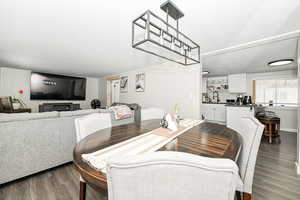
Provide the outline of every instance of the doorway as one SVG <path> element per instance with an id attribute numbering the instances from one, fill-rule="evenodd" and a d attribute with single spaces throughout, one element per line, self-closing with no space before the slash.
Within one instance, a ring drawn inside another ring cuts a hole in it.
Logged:
<path id="1" fill-rule="evenodd" d="M 111 78 L 107 78 L 107 106 L 111 106 L 113 103 L 118 102 L 119 102 L 120 98 L 120 78 L 118 77 L 109 77 Z"/>
<path id="2" fill-rule="evenodd" d="M 119 102 L 120 90 L 120 80 L 114 80 L 112 81 L 111 82 L 111 102 L 114 103 Z"/>

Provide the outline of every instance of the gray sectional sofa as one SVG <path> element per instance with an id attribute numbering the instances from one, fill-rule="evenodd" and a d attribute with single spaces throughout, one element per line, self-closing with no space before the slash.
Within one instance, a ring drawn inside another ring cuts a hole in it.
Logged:
<path id="1" fill-rule="evenodd" d="M 29 113 L 9 114 L 0 114 L 0 184 L 1 184 L 39 172 L 68 162 L 72 161 L 73 157 L 73 149 L 75 145 L 76 137 L 74 119 L 85 115 L 97 112 L 110 112 L 110 111 L 102 109 L 91 110 L 85 110 L 62 112 Z M 121 120 L 115 120 L 113 115 L 111 112 L 112 120 L 112 126 L 114 126 L 136 122 L 134 117 Z M 140 110 L 136 110 L 134 115 L 139 115 Z"/>

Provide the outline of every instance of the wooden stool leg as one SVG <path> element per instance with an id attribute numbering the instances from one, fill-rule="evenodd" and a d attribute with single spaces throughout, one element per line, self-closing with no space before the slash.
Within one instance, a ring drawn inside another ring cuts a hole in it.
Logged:
<path id="1" fill-rule="evenodd" d="M 269 143 L 272 143 L 272 124 L 267 125 L 269 126 Z"/>
<path id="2" fill-rule="evenodd" d="M 252 194 L 247 193 L 243 193 L 243 200 L 252 200 Z"/>
<path id="3" fill-rule="evenodd" d="M 81 181 L 80 182 L 80 193 L 79 198 L 80 196 L 79 200 L 85 200 L 86 198 L 86 183 Z"/>

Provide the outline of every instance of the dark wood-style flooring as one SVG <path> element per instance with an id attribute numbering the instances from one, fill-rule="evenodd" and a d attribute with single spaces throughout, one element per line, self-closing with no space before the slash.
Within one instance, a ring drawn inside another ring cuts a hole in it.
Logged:
<path id="1" fill-rule="evenodd" d="M 253 200 L 296 200 L 300 199 L 300 177 L 296 176 L 294 164 L 296 157 L 296 133 L 281 132 L 281 144 L 268 144 L 267 140 L 263 139 L 259 152 L 256 166 L 253 190 Z M 72 164 L 67 164 L 23 179 L 8 183 L 0 186 L 0 200 L 78 200 L 79 188 L 79 175 Z M 87 190 L 87 200 L 107 200 L 107 197 L 96 191 L 88 187 Z"/>

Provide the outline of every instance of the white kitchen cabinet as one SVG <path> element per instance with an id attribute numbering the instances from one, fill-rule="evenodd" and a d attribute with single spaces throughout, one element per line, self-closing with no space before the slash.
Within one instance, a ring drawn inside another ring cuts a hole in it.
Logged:
<path id="1" fill-rule="evenodd" d="M 242 132 L 243 131 L 243 127 L 242 118 L 247 117 L 254 117 L 255 115 L 254 108 L 253 108 L 246 106 L 226 106 L 226 126 L 238 132 Z"/>
<path id="2" fill-rule="evenodd" d="M 228 75 L 228 81 L 229 89 L 230 93 L 246 93 L 247 91 L 247 78 L 246 73 L 242 73 L 244 74 L 236 74 Z"/>
<path id="3" fill-rule="evenodd" d="M 201 112 L 205 119 L 212 122 L 216 122 L 225 124 L 226 120 L 226 109 L 224 104 L 202 104 L 202 108 L 201 106 L 202 111 Z"/>
<path id="4" fill-rule="evenodd" d="M 222 122 L 225 123 L 226 121 L 226 110 L 225 106 L 223 107 L 216 107 L 214 113 L 214 120 L 218 122 Z"/>
<path id="5" fill-rule="evenodd" d="M 214 119 L 214 115 L 213 108 L 208 106 L 203 106 L 206 108 L 203 114 L 205 118 L 206 119 L 210 121 L 213 121 Z"/>

